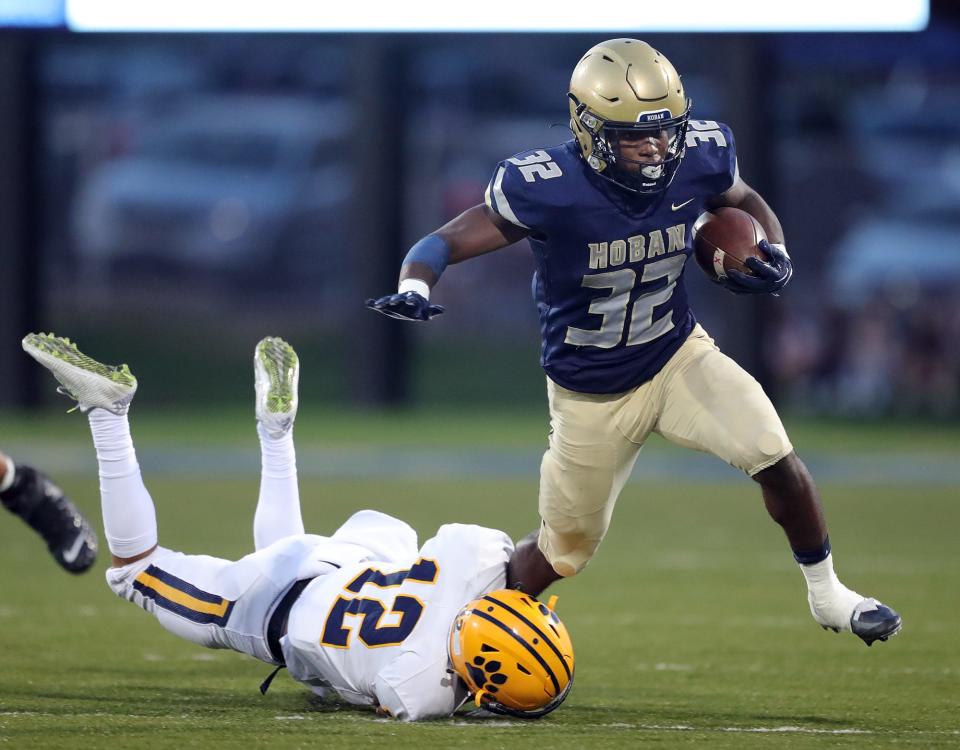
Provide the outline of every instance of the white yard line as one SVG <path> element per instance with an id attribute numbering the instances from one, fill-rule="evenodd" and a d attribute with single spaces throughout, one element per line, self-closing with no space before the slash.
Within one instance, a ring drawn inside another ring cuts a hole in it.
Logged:
<path id="1" fill-rule="evenodd" d="M 686 724 L 653 724 L 622 722 L 611 722 L 595 724 L 579 724 L 576 729 L 609 729 L 648 732 L 683 732 L 773 734 L 828 735 L 842 736 L 847 735 L 908 736 L 960 736 L 960 730 L 868 729 L 853 727 L 825 728 L 788 725 L 770 726 L 698 726 Z M 447 726 L 484 729 L 529 728 L 531 724 L 525 721 L 514 721 L 492 716 L 488 719 L 478 718 L 469 721 L 459 717 L 446 722 Z M 117 717 L 121 715 L 101 711 L 69 713 L 34 711 L 0 711 L 0 717 L 22 718 L 43 716 L 61 718 Z M 338 714 L 337 720 L 393 724 L 399 729 L 417 724 L 410 725 L 390 719 L 357 711 Z M 277 721 L 312 720 L 310 712 L 303 714 L 274 716 Z M 209 717 L 181 715 L 180 719 L 189 721 L 193 719 L 200 723 L 208 721 Z M 144 718 L 157 719 L 157 715 L 145 716 L 128 713 L 127 718 Z"/>

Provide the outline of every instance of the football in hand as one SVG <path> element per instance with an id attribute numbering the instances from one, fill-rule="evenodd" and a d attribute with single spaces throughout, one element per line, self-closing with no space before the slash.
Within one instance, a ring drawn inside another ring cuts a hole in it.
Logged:
<path id="1" fill-rule="evenodd" d="M 757 245 L 766 238 L 764 230 L 754 217 L 742 210 L 730 207 L 723 207 L 700 215 L 693 226 L 693 247 L 696 261 L 711 280 L 717 281 L 725 278 L 729 270 L 734 269 L 748 275 L 753 275 L 744 262 L 750 257 L 756 257 L 768 262 L 768 257 Z"/>

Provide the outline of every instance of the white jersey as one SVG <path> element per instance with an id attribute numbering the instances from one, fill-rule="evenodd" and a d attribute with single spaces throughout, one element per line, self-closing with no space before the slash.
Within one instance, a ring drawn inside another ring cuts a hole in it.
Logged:
<path id="1" fill-rule="evenodd" d="M 310 583 L 291 609 L 286 636 L 281 641 L 285 661 L 292 677 L 309 685 L 333 688 L 347 702 L 377 706 L 400 720 L 414 720 L 451 715 L 468 696 L 460 682 L 450 671 L 447 649 L 449 630 L 456 615 L 467 602 L 506 585 L 506 565 L 514 544 L 504 532 L 473 525 L 450 524 L 443 527 L 417 551 L 415 533 L 407 524 L 386 515 L 367 511 L 354 516 L 331 537 L 331 541 L 361 546 L 372 551 L 368 560 L 350 562 Z"/>

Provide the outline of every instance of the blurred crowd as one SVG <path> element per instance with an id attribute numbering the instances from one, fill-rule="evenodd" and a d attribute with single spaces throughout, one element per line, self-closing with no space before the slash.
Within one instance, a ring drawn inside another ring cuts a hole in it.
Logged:
<path id="1" fill-rule="evenodd" d="M 850 307 L 831 306 L 812 316 L 789 312 L 779 320 L 764 358 L 790 409 L 825 415 L 871 417 L 891 415 L 942 418 L 954 416 L 960 411 L 960 353 L 955 342 L 960 340 L 960 287 L 938 293 L 931 293 L 907 305 L 883 295 L 876 295 L 863 304 Z"/>

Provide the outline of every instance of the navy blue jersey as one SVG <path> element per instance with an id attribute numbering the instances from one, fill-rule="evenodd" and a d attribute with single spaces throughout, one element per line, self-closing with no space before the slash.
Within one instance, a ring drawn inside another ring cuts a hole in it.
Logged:
<path id="1" fill-rule="evenodd" d="M 691 253 L 692 225 L 704 209 L 707 200 L 730 189 L 737 176 L 735 144 L 729 127 L 713 121 L 690 121 L 686 153 L 669 188 L 659 196 L 644 201 L 596 174 L 583 160 L 573 140 L 551 148 L 524 152 L 499 164 L 486 191 L 486 204 L 504 219 L 530 231 L 529 240 L 537 263 L 532 288 L 540 317 L 542 341 L 541 363 L 549 377 L 564 388 L 585 393 L 618 393 L 651 379 L 683 343 L 695 324 L 683 281 L 684 264 Z"/>

